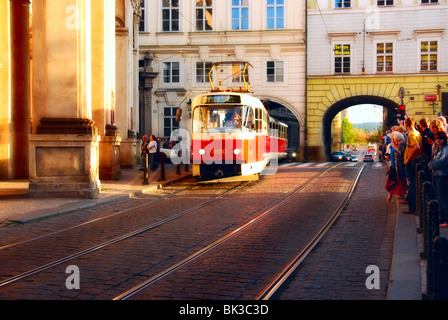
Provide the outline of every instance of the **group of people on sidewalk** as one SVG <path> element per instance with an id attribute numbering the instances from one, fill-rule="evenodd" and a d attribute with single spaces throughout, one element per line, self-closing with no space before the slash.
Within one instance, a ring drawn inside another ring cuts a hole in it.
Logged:
<path id="1" fill-rule="evenodd" d="M 148 165 L 150 170 L 154 171 L 157 169 L 158 165 L 158 158 L 160 155 L 160 147 L 158 139 L 157 139 L 154 134 L 150 135 L 149 140 L 147 135 L 145 135 L 141 138 L 143 139 L 141 148 L 142 162 L 142 166 L 141 170 L 143 170 L 144 166 L 145 166 L 146 156 L 148 157 Z"/>
<path id="2" fill-rule="evenodd" d="M 431 182 L 436 200 L 439 202 L 439 215 L 440 227 L 448 227 L 448 160 L 447 131 L 448 127 L 446 118 L 441 116 L 431 121 L 427 118 L 421 118 L 417 124 L 413 118 L 406 118 L 403 126 L 395 126 L 391 128 L 391 132 L 387 131 L 383 143 L 383 156 L 388 168 L 386 185 L 385 187 L 389 194 L 387 201 L 389 201 L 395 196 L 402 200 L 399 203 L 408 204 L 408 210 L 403 211 L 403 213 L 414 214 L 416 210 L 416 168 L 419 163 L 422 164 L 425 171 L 425 178 Z"/>

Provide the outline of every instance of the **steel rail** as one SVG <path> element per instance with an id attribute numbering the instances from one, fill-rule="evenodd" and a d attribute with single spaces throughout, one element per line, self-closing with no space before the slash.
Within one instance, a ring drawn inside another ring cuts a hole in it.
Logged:
<path id="1" fill-rule="evenodd" d="M 114 244 L 130 238 L 161 226 L 169 222 L 177 219 L 191 212 L 206 206 L 215 201 L 243 187 L 249 183 L 247 182 L 243 182 L 218 196 L 203 202 L 195 206 L 152 224 L 146 226 L 102 243 L 91 247 L 60 259 L 54 261 L 25 272 L 2 281 L 0 281 L 0 287 L 3 287 L 12 283 L 46 270 L 71 260 L 94 252 Z"/>
<path id="2" fill-rule="evenodd" d="M 225 242 L 267 216 L 286 203 L 298 193 L 306 188 L 324 174 L 335 167 L 340 166 L 337 164 L 321 172 L 301 186 L 297 188 L 285 198 L 265 211 L 242 226 L 232 231 L 200 250 L 177 263 L 129 289 L 112 299 L 115 300 L 126 300 L 130 298 L 156 282 L 164 278 L 175 271 L 191 262 Z"/>
<path id="3" fill-rule="evenodd" d="M 338 218 L 344 209 L 351 197 L 357 184 L 362 172 L 366 165 L 363 163 L 358 172 L 351 186 L 347 192 L 345 197 L 341 204 L 323 227 L 319 230 L 315 236 L 297 256 L 293 259 L 291 263 L 287 265 L 277 277 L 254 299 L 256 300 L 268 300 L 272 298 L 276 295 L 283 285 L 300 266 L 306 259 L 313 250 L 325 236 Z"/>
<path id="4" fill-rule="evenodd" d="M 62 233 L 91 224 L 97 222 L 109 219 L 119 215 L 124 214 L 128 212 L 149 206 L 171 198 L 184 191 L 193 190 L 186 187 L 186 188 L 174 192 L 170 194 L 146 203 L 141 205 L 131 207 L 120 211 L 113 214 L 98 218 L 94 219 L 69 227 L 29 239 L 0 246 L 0 251 L 13 247 L 35 241 Z"/>
<path id="5" fill-rule="evenodd" d="M 185 189 L 174 192 L 171 194 L 149 202 L 142 205 L 135 206 L 103 217 L 94 219 L 66 228 L 36 237 L 29 239 L 0 246 L 0 251 L 13 247 L 35 241 L 62 233 L 78 228 L 97 222 L 104 220 L 126 213 L 130 211 L 139 209 L 144 207 L 149 206 L 167 199 L 169 199 L 174 196 L 183 191 L 188 190 L 186 187 Z"/>

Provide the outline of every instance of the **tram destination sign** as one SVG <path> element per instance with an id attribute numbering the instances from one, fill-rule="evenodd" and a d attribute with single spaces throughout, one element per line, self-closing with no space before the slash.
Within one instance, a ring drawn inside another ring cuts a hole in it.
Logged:
<path id="1" fill-rule="evenodd" d="M 207 104 L 220 103 L 218 104 L 225 103 L 241 103 L 241 97 L 238 95 L 207 95 L 202 97 L 201 103 L 203 104 Z"/>

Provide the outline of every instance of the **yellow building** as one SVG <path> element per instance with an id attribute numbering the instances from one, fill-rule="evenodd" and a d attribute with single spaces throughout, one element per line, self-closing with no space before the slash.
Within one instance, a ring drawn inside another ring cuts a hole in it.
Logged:
<path id="1" fill-rule="evenodd" d="M 309 77 L 307 84 L 307 103 L 308 115 L 307 119 L 308 129 L 308 146 L 310 158 L 321 161 L 325 159 L 327 154 L 331 153 L 331 123 L 334 117 L 341 111 L 352 106 L 362 104 L 374 104 L 383 106 L 386 123 L 390 122 L 396 106 L 401 105 L 400 88 L 404 88 L 403 100 L 407 115 L 418 120 L 424 117 L 431 120 L 437 117 L 442 111 L 442 100 L 446 103 L 448 88 L 448 75 L 407 75 L 405 76 L 368 76 L 322 77 Z M 435 97 L 436 101 L 426 101 Z"/>
<path id="2" fill-rule="evenodd" d="M 332 121 L 339 112 L 354 105 L 369 104 L 383 106 L 383 130 L 396 124 L 396 107 L 405 104 L 407 116 L 418 120 L 423 117 L 431 119 L 448 113 L 448 66 L 447 62 L 448 43 L 444 41 L 447 31 L 446 17 L 448 13 L 448 2 L 444 0 L 421 1 L 405 0 L 398 1 L 340 0 L 309 0 L 307 12 L 307 145 L 308 159 L 321 161 L 329 158 L 332 148 Z"/>

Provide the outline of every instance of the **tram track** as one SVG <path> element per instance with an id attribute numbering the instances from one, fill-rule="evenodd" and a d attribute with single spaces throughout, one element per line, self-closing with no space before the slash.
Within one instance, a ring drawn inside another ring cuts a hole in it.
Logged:
<path id="1" fill-rule="evenodd" d="M 299 193 L 308 187 L 326 173 L 339 165 L 340 164 L 336 164 L 318 174 L 303 185 L 297 188 L 284 199 L 258 215 L 242 226 L 228 233 L 217 240 L 186 258 L 133 287 L 112 299 L 115 300 L 126 300 L 131 298 L 146 289 L 152 285 L 168 276 L 177 270 L 200 258 L 200 257 L 209 252 L 250 227 L 256 224 L 286 204 Z M 311 246 L 314 247 L 325 234 L 331 226 L 349 199 L 349 194 L 346 198 L 337 211 L 326 225 L 321 230 L 313 240 L 312 245 L 308 245 L 304 251 L 308 252 Z M 284 276 L 279 279 L 274 280 L 273 284 L 269 285 L 267 293 L 263 292 L 256 299 L 263 298 L 268 295 L 272 297 L 272 286 L 278 290 L 277 285 L 284 282 L 285 276 Z M 364 166 L 362 165 L 357 177 L 350 190 L 350 195 L 354 188 Z M 291 271 L 293 269 L 288 266 L 287 270 Z M 303 254 L 299 255 L 303 257 Z"/>
<path id="2" fill-rule="evenodd" d="M 347 193 L 345 198 L 339 207 L 334 213 L 323 227 L 319 231 L 315 236 L 298 254 L 267 287 L 255 297 L 255 300 L 269 300 L 275 298 L 281 291 L 283 286 L 301 266 L 306 259 L 312 252 L 315 247 L 316 247 L 329 231 L 344 209 L 352 195 L 363 170 L 366 167 L 364 163 L 358 170 L 356 177 Z"/>
<path id="3" fill-rule="evenodd" d="M 36 241 L 63 233 L 95 223 L 103 221 L 138 209 L 148 207 L 153 205 L 157 203 L 171 198 L 188 189 L 185 189 L 174 192 L 167 196 L 162 197 L 158 199 L 150 201 L 142 205 L 135 206 L 131 206 L 131 207 L 112 214 L 107 215 L 103 217 L 92 219 L 88 221 L 69 227 L 65 228 L 52 232 L 42 235 L 25 240 L 15 242 L 0 246 L 0 251 L 8 249 L 17 246 Z"/>
<path id="4" fill-rule="evenodd" d="M 168 195 L 155 199 L 140 205 L 131 206 L 123 210 L 97 218 L 92 219 L 88 221 L 71 226 L 59 229 L 59 230 L 36 236 L 29 239 L 19 241 L 15 241 L 7 244 L 1 245 L 0 243 L 0 251 L 1 251 L 36 241 L 67 232 L 72 231 L 79 228 L 85 227 L 91 224 L 102 222 L 109 219 L 115 218 L 128 213 L 132 213 L 137 210 L 150 207 L 156 204 L 166 200 L 170 200 L 177 196 L 181 193 L 187 191 L 207 189 L 202 185 L 196 185 L 193 187 L 188 186 L 179 190 L 173 192 Z M 247 182 L 240 182 L 237 186 L 233 187 L 221 195 L 216 196 L 216 197 L 212 199 L 219 199 L 220 197 L 232 192 L 237 189 L 247 184 Z M 82 211 L 82 209 L 78 209 L 78 211 Z"/>
<path id="5" fill-rule="evenodd" d="M 109 246 L 128 239 L 156 228 L 175 220 L 189 213 L 204 207 L 247 185 L 249 182 L 242 182 L 221 194 L 211 199 L 209 199 L 187 209 L 151 224 L 112 239 L 93 246 L 49 263 L 40 266 L 4 280 L 0 281 L 0 288 L 7 285 L 28 277 L 74 259 L 102 249 Z M 185 191 L 186 190 L 181 190 L 161 199 L 154 200 L 150 203 L 134 207 L 97 219 L 92 220 L 84 223 L 48 234 L 24 241 L 11 244 L 0 247 L 0 250 L 10 249 L 20 245 L 26 244 L 59 234 L 97 222 L 117 216 L 124 213 L 131 212 L 134 210 L 150 206 L 160 201 L 170 199 L 180 192 Z"/>
<path id="6" fill-rule="evenodd" d="M 308 187 L 319 178 L 330 170 L 338 166 L 338 163 L 327 169 L 322 171 L 294 190 L 294 192 L 285 198 L 266 209 L 263 212 L 241 226 L 235 228 L 223 236 L 185 258 L 184 258 L 161 271 L 151 276 L 145 281 L 115 297 L 114 299 L 126 299 L 131 298 L 137 293 L 143 290 L 177 270 L 187 265 L 191 262 L 206 254 L 245 230 L 258 223 L 284 205 L 295 195 Z M 216 200 L 224 197 L 227 193 L 232 192 L 244 187 L 244 183 L 239 185 L 212 199 L 210 199 L 198 205 L 185 210 L 182 212 L 171 216 L 166 219 L 116 238 L 104 242 L 100 244 L 46 264 L 39 267 L 20 274 L 0 282 L 0 288 L 5 287 L 9 285 L 52 268 L 85 255 L 96 252 L 112 245 L 137 236 L 142 235 L 151 230 L 175 220 L 188 213 L 206 207 Z"/>

